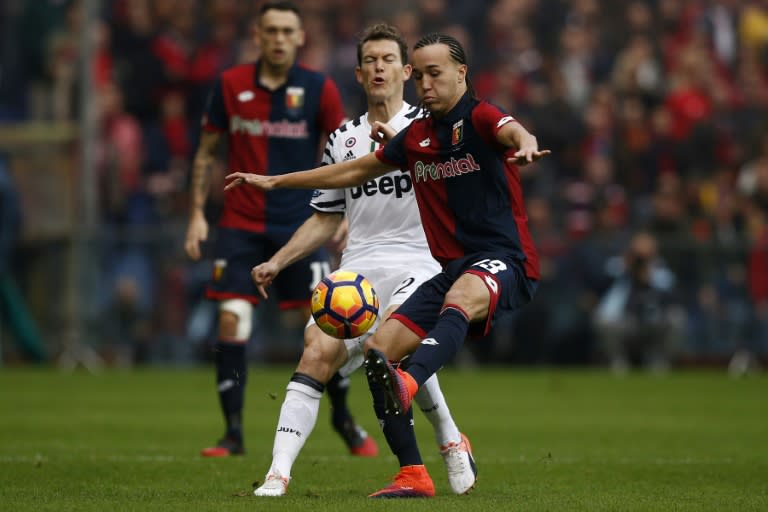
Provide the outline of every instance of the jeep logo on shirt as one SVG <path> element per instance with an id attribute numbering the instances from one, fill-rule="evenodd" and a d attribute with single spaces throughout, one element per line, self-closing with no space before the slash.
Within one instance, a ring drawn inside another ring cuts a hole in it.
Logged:
<path id="1" fill-rule="evenodd" d="M 371 180 L 360 186 L 354 187 L 350 189 L 351 197 L 354 199 L 360 198 L 363 194 L 370 197 L 379 193 L 387 195 L 394 193 L 396 198 L 400 198 L 406 193 L 412 191 L 412 184 L 410 175 L 405 172 L 394 177 L 386 175 L 377 180 Z"/>

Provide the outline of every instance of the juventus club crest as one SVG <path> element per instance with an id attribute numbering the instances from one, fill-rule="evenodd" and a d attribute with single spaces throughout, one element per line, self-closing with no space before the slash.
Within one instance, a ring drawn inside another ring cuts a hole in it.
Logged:
<path id="1" fill-rule="evenodd" d="M 305 89 L 302 87 L 287 87 L 286 92 L 286 108 L 290 110 L 299 110 L 304 106 Z"/>
<path id="2" fill-rule="evenodd" d="M 458 145 L 462 141 L 463 135 L 463 119 L 460 119 L 454 124 L 452 129 L 451 144 L 454 146 Z"/>

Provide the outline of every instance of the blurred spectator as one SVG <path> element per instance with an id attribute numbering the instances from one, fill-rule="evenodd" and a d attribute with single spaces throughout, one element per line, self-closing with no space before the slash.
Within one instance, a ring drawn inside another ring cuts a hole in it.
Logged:
<path id="1" fill-rule="evenodd" d="M 603 352 L 608 359 L 611 369 L 618 373 L 623 373 L 633 366 L 643 366 L 655 371 L 663 371 L 669 368 L 674 361 L 680 346 L 684 321 L 681 308 L 675 299 L 675 277 L 659 258 L 655 238 L 647 232 L 640 232 L 633 237 L 621 261 L 610 262 L 608 270 L 614 277 L 613 284 L 601 298 L 596 310 L 594 318 Z"/>
<path id="2" fill-rule="evenodd" d="M 20 203 L 17 192 L 8 168 L 6 156 L 0 153 L 0 339 L 2 339 L 3 327 L 7 325 L 24 354 L 32 360 L 38 362 L 44 361 L 47 357 L 46 349 L 39 335 L 36 323 L 29 311 L 23 298 L 17 287 L 13 272 L 13 257 L 17 243 L 21 219 Z"/>
<path id="3" fill-rule="evenodd" d="M 336 78 L 350 115 L 364 108 L 357 83 L 352 80 L 358 31 L 373 19 L 392 21 L 412 44 L 427 31 L 442 30 L 460 39 L 478 64 L 473 79 L 478 94 L 513 112 L 554 153 L 523 181 L 546 223 L 546 237 L 562 241 L 539 297 L 542 315 L 551 315 L 557 330 L 541 353 L 518 336 L 524 317 L 508 326 L 515 345 L 498 348 L 516 360 L 571 359 L 585 352 L 587 331 L 568 315 L 588 315 L 607 284 L 599 277 L 603 260 L 624 242 L 625 233 L 648 228 L 657 238 L 659 252 L 676 277 L 689 319 L 688 348 L 697 357 L 723 358 L 742 345 L 768 358 L 768 347 L 754 341 L 761 317 L 760 268 L 761 229 L 768 193 L 758 184 L 768 153 L 768 0 L 623 0 L 615 3 L 592 0 L 396 0 L 383 3 L 333 0 L 301 1 L 307 15 L 307 43 L 301 59 Z M 118 105 L 103 122 L 101 165 L 102 222 L 131 240 L 164 238 L 188 208 L 184 185 L 191 163 L 190 148 L 198 145 L 195 123 L 216 74 L 235 63 L 252 62 L 261 56 L 248 22 L 261 4 L 236 0 L 111 0 L 96 3 L 100 20 L 90 37 L 94 47 L 92 96 Z M 0 6 L 0 120 L 76 120 L 79 115 L 83 0 L 13 0 Z M 169 308 L 186 306 L 155 297 L 153 290 L 187 286 L 185 297 L 196 297 L 193 280 L 179 275 L 179 255 L 145 243 L 132 264 L 119 271 L 135 281 L 111 290 L 137 304 L 167 304 Z M 213 218 L 221 208 L 220 182 L 215 182 L 207 207 Z M 137 254 L 112 239 L 112 250 Z M 148 333 L 163 323 L 151 320 L 144 328 Z M 412 84 L 406 85 L 406 98 L 415 101 Z M 564 286 L 574 293 L 558 298 Z M 105 271 L 115 279 L 117 266 Z"/>
<path id="4" fill-rule="evenodd" d="M 141 128 L 136 118 L 125 112 L 121 92 L 115 84 L 107 84 L 98 92 L 100 129 L 98 167 L 102 202 L 102 213 L 107 235 L 102 262 L 104 274 L 104 299 L 102 306 L 107 314 L 103 326 L 107 345 L 113 349 L 116 363 L 122 365 L 146 361 L 151 337 L 150 315 L 155 303 L 155 264 L 150 251 L 150 242 L 142 229 L 155 221 L 151 201 L 146 191 L 142 169 L 144 154 Z"/>

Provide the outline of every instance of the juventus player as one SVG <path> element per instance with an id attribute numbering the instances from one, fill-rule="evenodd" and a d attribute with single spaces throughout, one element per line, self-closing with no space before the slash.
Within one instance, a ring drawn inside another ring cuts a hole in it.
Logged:
<path id="1" fill-rule="evenodd" d="M 420 221 L 410 175 L 397 170 L 352 188 L 316 191 L 310 203 L 315 212 L 274 256 L 252 269 L 252 277 L 262 295 L 267 298 L 266 288 L 284 268 L 322 245 L 334 235 L 346 216 L 348 224 L 348 240 L 339 267 L 362 274 L 372 282 L 381 300 L 382 321 L 422 283 L 440 271 L 440 265 L 431 257 Z M 253 492 L 257 496 L 281 496 L 286 493 L 293 464 L 317 420 L 320 400 L 324 386 L 337 370 L 345 377 L 362 365 L 362 343 L 376 327 L 363 337 L 342 342 L 323 333 L 311 318 L 305 331 L 305 345 L 303 355 L 288 385 L 285 399 L 282 405 L 273 447 L 273 459 L 263 484 Z M 367 95 L 368 112 L 357 119 L 346 123 L 331 135 L 324 153 L 323 164 L 331 164 L 357 158 L 373 152 L 379 145 L 370 139 L 371 127 L 376 122 L 386 123 L 395 130 L 403 129 L 420 114 L 420 109 L 403 102 L 403 87 L 411 72 L 407 59 L 407 45 L 395 28 L 385 24 L 376 24 L 366 30 L 357 46 L 358 58 L 356 77 Z M 476 470 L 469 443 L 453 421 L 435 375 L 421 387 L 414 399 L 434 427 L 437 442 L 447 467 L 450 486 L 457 495 L 468 492 L 474 486 Z M 381 422 L 388 441 L 403 433 L 391 430 L 412 429 L 410 419 L 398 418 Z M 424 465 L 413 468 L 418 474 L 422 495 L 434 496 L 434 487 Z"/>

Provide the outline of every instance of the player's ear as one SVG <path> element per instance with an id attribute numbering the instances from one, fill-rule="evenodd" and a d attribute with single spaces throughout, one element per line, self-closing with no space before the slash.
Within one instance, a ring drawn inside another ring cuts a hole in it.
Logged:
<path id="1" fill-rule="evenodd" d="M 403 66 L 403 80 L 406 81 L 411 78 L 412 70 L 412 66 L 409 64 L 407 64 Z"/>
<path id="2" fill-rule="evenodd" d="M 467 70 L 468 68 L 466 64 L 460 64 L 457 69 L 458 71 L 458 82 L 461 83 L 466 81 Z"/>
<path id="3" fill-rule="evenodd" d="M 358 83 L 362 85 L 363 83 L 363 79 L 362 72 L 360 66 L 357 66 L 355 69 L 355 76 Z"/>
<path id="4" fill-rule="evenodd" d="M 302 29 L 300 29 L 297 34 L 298 47 L 302 47 L 305 43 L 306 37 L 306 32 Z"/>

